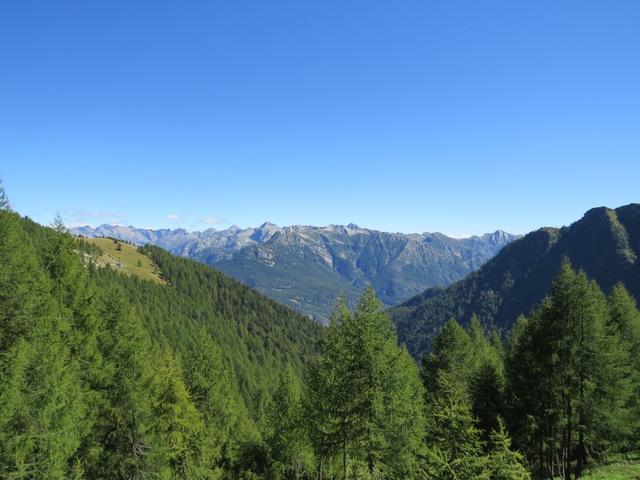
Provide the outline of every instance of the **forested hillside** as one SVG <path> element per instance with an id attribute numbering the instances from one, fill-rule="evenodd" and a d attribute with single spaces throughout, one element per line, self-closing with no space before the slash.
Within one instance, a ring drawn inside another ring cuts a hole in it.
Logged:
<path id="1" fill-rule="evenodd" d="M 61 224 L 46 229 L 3 208 L 0 217 L 0 478 L 32 479 L 53 478 L 238 478 L 265 467 L 264 433 L 265 413 L 280 378 L 287 369 L 298 382 L 313 354 L 320 326 L 200 263 L 177 258 L 152 246 L 140 252 L 157 265 L 165 283 L 143 280 L 93 262 L 103 253 L 99 248 L 69 236 Z"/>
<path id="2" fill-rule="evenodd" d="M 430 289 L 389 311 L 396 322 L 400 339 L 407 344 L 413 355 L 417 357 L 429 350 L 432 338 L 449 318 L 456 318 L 467 326 L 474 313 L 485 326 L 498 329 L 504 333 L 509 332 L 519 314 L 527 314 L 549 291 L 552 281 L 565 258 L 598 282 L 605 292 L 609 292 L 617 282 L 622 282 L 636 298 L 640 297 L 640 204 L 631 204 L 616 209 L 596 208 L 588 211 L 579 221 L 561 229 L 543 228 L 533 232 L 507 246 L 479 270 L 446 289 Z"/>
<path id="3" fill-rule="evenodd" d="M 162 280 L 142 279 L 131 272 L 94 262 L 106 253 L 100 247 L 69 235 L 60 221 L 46 229 L 11 212 L 0 185 L 0 478 L 25 480 L 48 479 L 237 479 L 294 480 L 351 479 L 520 480 L 582 477 L 588 470 L 615 459 L 634 458 L 640 444 L 640 313 L 623 284 L 616 284 L 607 297 L 596 283 L 564 261 L 557 270 L 549 292 L 528 317 L 520 316 L 507 340 L 473 316 L 467 328 L 450 319 L 433 340 L 433 348 L 419 366 L 398 340 L 394 326 L 371 287 L 367 287 L 353 310 L 339 299 L 327 327 L 321 327 L 213 270 L 151 246 L 139 250 Z"/>

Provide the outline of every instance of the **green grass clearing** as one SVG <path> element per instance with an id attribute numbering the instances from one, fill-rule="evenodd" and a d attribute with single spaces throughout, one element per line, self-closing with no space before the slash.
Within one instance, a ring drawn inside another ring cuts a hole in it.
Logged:
<path id="1" fill-rule="evenodd" d="M 98 247 L 102 250 L 102 254 L 93 260 L 98 267 L 105 267 L 108 265 L 112 268 L 123 273 L 160 284 L 167 283 L 161 278 L 159 269 L 148 257 L 138 252 L 137 247 L 108 238 L 84 238 L 83 240 Z"/>
<path id="2" fill-rule="evenodd" d="M 640 463 L 627 463 L 621 462 L 597 467 L 583 476 L 583 480 L 640 480 Z"/>

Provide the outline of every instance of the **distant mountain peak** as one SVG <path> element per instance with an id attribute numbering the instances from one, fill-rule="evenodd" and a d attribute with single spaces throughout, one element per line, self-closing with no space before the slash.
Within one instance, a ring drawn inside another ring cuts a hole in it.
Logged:
<path id="1" fill-rule="evenodd" d="M 91 236 L 108 236 L 126 240 L 138 245 L 151 244 L 164 248 L 173 254 L 198 260 L 222 271 L 274 298 L 304 313 L 325 320 L 342 291 L 350 301 L 356 298 L 364 285 L 372 284 L 385 304 L 392 305 L 404 300 L 430 286 L 448 285 L 478 268 L 516 237 L 501 232 L 465 239 L 456 239 L 440 234 L 410 234 L 382 232 L 363 228 L 354 223 L 321 227 L 300 225 L 281 227 L 267 221 L 257 228 L 241 228 L 235 225 L 220 231 L 213 229 L 190 232 L 183 229 L 169 230 L 155 230 L 108 226 L 74 229 L 75 233 Z"/>
<path id="2" fill-rule="evenodd" d="M 265 221 L 259 228 L 260 229 L 279 229 L 278 225 L 275 224 L 269 221 Z"/>

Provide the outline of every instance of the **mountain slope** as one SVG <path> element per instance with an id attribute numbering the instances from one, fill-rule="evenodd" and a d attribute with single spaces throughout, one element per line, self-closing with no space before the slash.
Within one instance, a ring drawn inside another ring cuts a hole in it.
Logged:
<path id="1" fill-rule="evenodd" d="M 83 227 L 75 229 L 74 233 L 92 237 L 104 236 L 118 238 L 139 244 L 152 244 L 167 249 L 172 253 L 194 259 L 219 269 L 270 297 L 320 321 L 326 320 L 339 295 L 343 294 L 352 303 L 366 284 L 371 284 L 382 301 L 388 305 L 396 304 L 429 287 L 448 285 L 478 268 L 507 244 L 517 237 L 501 231 L 467 239 L 456 239 L 437 233 L 411 234 L 389 233 L 361 228 L 356 225 L 319 227 L 303 226 L 279 227 L 268 222 L 258 228 L 240 229 L 236 227 L 220 231 L 211 229 L 201 232 L 187 232 L 183 230 L 142 230 L 131 227 L 103 226 L 97 228 Z"/>
<path id="2" fill-rule="evenodd" d="M 563 259 L 568 258 L 575 268 L 582 269 L 607 292 L 618 282 L 623 282 L 634 296 L 640 297 L 640 209 L 640 204 L 631 204 L 614 210 L 603 207 L 591 209 L 578 221 L 568 227 L 539 229 L 510 244 L 479 270 L 447 288 L 431 288 L 390 310 L 397 325 L 400 338 L 406 343 L 413 355 L 418 356 L 429 349 L 431 339 L 448 318 L 456 318 L 466 324 L 475 312 L 485 325 L 508 331 L 519 314 L 526 314 L 546 295 Z"/>
<path id="3" fill-rule="evenodd" d="M 148 246 L 139 249 L 123 243 L 121 253 L 112 248 L 113 240 L 100 241 L 98 249 L 92 239 L 79 243 L 79 253 L 92 258 L 90 265 L 91 281 L 99 292 L 120 286 L 154 341 L 158 346 L 168 346 L 184 358 L 205 331 L 220 347 L 226 362 L 233 370 L 240 390 L 247 401 L 258 398 L 261 391 L 269 391 L 289 364 L 301 376 L 304 365 L 313 357 L 316 340 L 321 327 L 307 318 L 251 289 L 222 273 L 193 260 L 177 257 L 158 247 Z M 51 230 L 24 219 L 22 223 L 39 252 L 46 252 Z M 133 265 L 124 262 L 121 268 L 101 261 L 108 246 L 113 255 L 125 253 L 136 258 Z M 143 278 L 134 271 L 137 260 L 154 267 L 154 273 L 161 277 L 161 283 L 154 278 Z"/>

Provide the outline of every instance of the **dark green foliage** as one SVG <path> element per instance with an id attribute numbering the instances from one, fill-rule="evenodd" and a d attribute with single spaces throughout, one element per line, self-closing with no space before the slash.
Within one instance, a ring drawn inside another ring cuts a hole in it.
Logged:
<path id="1" fill-rule="evenodd" d="M 310 387 L 310 416 L 312 420 L 312 439 L 320 459 L 340 453 L 342 466 L 342 475 L 346 478 L 350 472 L 364 471 L 369 477 L 396 478 L 409 478 L 417 467 L 417 458 L 423 435 L 422 399 L 423 395 L 415 366 L 404 349 L 398 346 L 395 333 L 388 317 L 380 310 L 381 306 L 372 289 L 368 288 L 361 298 L 355 313 L 351 313 L 341 301 L 333 315 L 321 348 L 321 356 L 312 372 Z"/>
<path id="2" fill-rule="evenodd" d="M 640 313 L 637 308 L 634 300 L 623 285 L 619 284 L 613 290 L 609 298 L 609 321 L 610 329 L 617 339 L 618 343 L 617 347 L 628 352 L 627 358 L 629 371 L 629 379 L 631 391 L 628 407 L 632 418 L 633 433 L 630 448 L 640 443 Z"/>
<path id="3" fill-rule="evenodd" d="M 432 340 L 448 319 L 455 318 L 467 326 L 473 314 L 477 314 L 486 328 L 496 328 L 506 334 L 520 314 L 528 314 L 547 294 L 564 258 L 568 258 L 577 269 L 583 270 L 606 292 L 610 292 L 614 285 L 621 281 L 636 298 L 640 293 L 640 280 L 636 260 L 640 254 L 640 204 L 631 204 L 617 209 L 598 208 L 588 211 L 581 220 L 561 229 L 543 228 L 509 244 L 479 270 L 446 289 L 429 289 L 390 311 L 397 326 L 400 340 L 406 343 L 411 353 L 417 358 L 430 350 Z"/>
<path id="4" fill-rule="evenodd" d="M 486 442 L 490 434 L 497 426 L 498 417 L 504 413 L 504 391 L 505 385 L 501 343 L 496 335 L 489 339 L 476 317 L 472 317 L 470 332 L 465 331 L 455 320 L 449 320 L 443 327 L 442 331 L 433 340 L 433 350 L 424 358 L 422 375 L 429 400 L 440 395 L 440 383 L 442 374 L 446 377 L 448 383 L 454 383 L 464 392 L 468 399 L 482 439 Z"/>
<path id="5" fill-rule="evenodd" d="M 487 460 L 483 454 L 480 433 L 477 429 L 472 415 L 467 393 L 464 386 L 457 378 L 453 378 L 446 372 L 442 371 L 438 373 L 434 382 L 439 394 L 429 397 L 427 408 L 427 418 L 426 439 L 427 451 L 422 466 L 425 477 L 438 480 L 459 479 L 489 479 L 489 471 L 486 464 Z"/>
<path id="6" fill-rule="evenodd" d="M 487 465 L 490 472 L 490 476 L 491 480 L 527 480 L 531 478 L 530 474 L 524 466 L 525 460 L 522 454 L 511 449 L 511 441 L 505 429 L 502 419 L 498 417 L 496 429 L 491 432 L 490 439 L 490 453 L 487 460 Z"/>
<path id="7" fill-rule="evenodd" d="M 168 287 L 124 276 L 111 271 L 101 270 L 96 273 L 96 281 L 105 285 L 117 283 L 123 286 L 136 310 L 155 342 L 169 346 L 183 357 L 189 352 L 203 330 L 219 344 L 240 385 L 240 389 L 247 401 L 251 400 L 262 387 L 270 390 L 278 381 L 278 372 L 290 364 L 298 375 L 302 374 L 305 362 L 311 357 L 320 327 L 313 322 L 274 302 L 220 273 L 196 262 L 175 257 L 156 247 L 146 247 L 140 250 L 151 257 L 161 270 L 163 278 L 169 283 Z"/>
<path id="8" fill-rule="evenodd" d="M 191 399 L 203 416 L 205 432 L 203 442 L 207 443 L 209 457 L 204 460 L 214 471 L 217 478 L 222 476 L 226 463 L 233 463 L 237 460 L 238 452 L 244 441 L 242 434 L 246 429 L 243 423 L 248 421 L 244 404 L 236 387 L 235 378 L 231 370 L 225 363 L 221 349 L 206 332 L 203 328 L 183 361 L 189 367 L 184 370 L 185 380 L 191 395 Z M 248 435 L 258 435 L 250 431 Z"/>
<path id="9" fill-rule="evenodd" d="M 137 317 L 133 313 L 122 292 L 115 288 L 104 292 L 98 314 L 104 319 L 106 330 L 112 333 L 104 338 L 103 351 L 108 363 L 105 369 L 109 377 L 102 391 L 103 398 L 98 406 L 100 413 L 95 429 L 95 442 L 100 446 L 94 457 L 88 459 L 87 472 L 91 478 L 113 478 L 117 471 L 118 479 L 137 478 L 144 473 L 146 466 L 146 456 L 152 447 L 151 426 L 154 372 L 149 340 Z"/>
<path id="10" fill-rule="evenodd" d="M 424 360 L 422 374 L 425 387 L 429 395 L 438 395 L 439 381 L 439 374 L 443 372 L 447 374 L 448 378 L 452 381 L 466 389 L 473 369 L 474 361 L 473 345 L 470 336 L 455 320 L 451 319 L 443 327 L 442 331 L 434 340 L 433 349 Z"/>
<path id="11" fill-rule="evenodd" d="M 630 416 L 628 404 L 631 391 L 628 352 L 623 348 L 616 333 L 608 328 L 608 311 L 604 296 L 595 283 L 589 281 L 584 273 L 575 273 L 566 261 L 554 283 L 550 295 L 528 321 L 521 321 L 514 334 L 509 354 L 508 371 L 510 398 L 510 423 L 518 445 L 527 452 L 529 460 L 535 465 L 537 474 L 542 476 L 561 473 L 568 478 L 574 470 L 578 477 L 587 461 L 587 451 L 593 456 L 601 455 L 629 436 Z"/>
<path id="12" fill-rule="evenodd" d="M 75 478 L 83 472 L 76 456 L 84 433 L 83 421 L 87 412 L 86 399 L 80 386 L 80 366 L 67 347 L 63 333 L 67 328 L 62 312 L 52 297 L 48 279 L 40 265 L 29 239 L 25 236 L 17 216 L 3 209 L 0 214 L 0 358 L 0 476 L 4 478 L 21 479 L 49 478 L 54 479 Z"/>
<path id="13" fill-rule="evenodd" d="M 303 395 L 301 383 L 291 368 L 287 368 L 282 374 L 277 388 L 268 407 L 267 418 L 267 431 L 266 440 L 269 450 L 272 468 L 271 477 L 276 478 L 299 479 L 306 472 L 312 475 L 314 464 L 313 452 L 307 431 L 304 427 Z"/>
<path id="14" fill-rule="evenodd" d="M 489 339 L 475 316 L 467 333 L 455 320 L 449 320 L 433 342 L 434 350 L 424 359 L 423 378 L 426 387 L 427 417 L 426 454 L 423 464 L 424 474 L 430 478 L 492 478 L 528 478 L 523 458 L 516 452 L 510 451 L 510 440 L 503 427 L 501 417 L 504 411 L 505 383 L 501 341 L 494 333 Z"/>
<path id="15" fill-rule="evenodd" d="M 467 330 L 453 319 L 444 324 L 424 362 L 422 387 L 416 363 L 398 343 L 394 327 L 369 287 L 353 312 L 341 300 L 326 330 L 204 265 L 174 257 L 152 246 L 141 250 L 157 264 L 166 283 L 162 285 L 126 276 L 108 268 L 96 268 L 91 258 L 99 252 L 67 234 L 60 220 L 49 230 L 0 208 L 0 478 L 15 479 L 324 479 L 445 479 L 528 480 L 525 459 L 537 477 L 579 477 L 587 462 L 637 448 L 640 424 L 640 314 L 624 286 L 614 286 L 608 300 L 593 281 L 564 262 L 549 295 L 529 317 L 519 318 L 504 349 L 499 334 L 471 316 Z"/>
<path id="16" fill-rule="evenodd" d="M 164 350 L 157 373 L 154 379 L 151 415 L 151 437 L 153 442 L 147 454 L 147 471 L 153 472 L 158 479 L 203 479 L 212 477 L 210 455 L 205 441 L 206 433 L 202 414 L 196 408 L 182 379 L 182 373 L 177 361 L 169 350 Z"/>
<path id="17" fill-rule="evenodd" d="M 5 210 L 0 211 L 0 391 L 0 475 L 4 478 L 145 478 L 238 478 L 265 470 L 266 460 L 260 434 L 251 418 L 249 406 L 259 391 L 269 392 L 285 365 L 294 365 L 293 375 L 300 376 L 304 364 L 303 355 L 311 353 L 318 326 L 205 266 L 156 253 L 171 286 L 160 286 L 94 267 L 90 257 L 98 252 L 69 236 L 59 220 L 52 229 L 42 228 Z"/>
<path id="18" fill-rule="evenodd" d="M 481 437 L 484 442 L 488 442 L 490 433 L 499 428 L 499 418 L 505 414 L 505 385 L 504 364 L 502 346 L 499 336 L 495 333 L 488 339 L 477 317 L 472 317 L 470 330 L 474 351 L 475 362 L 470 374 L 469 385 L 473 414 L 477 421 L 477 425 L 481 433 Z"/>

